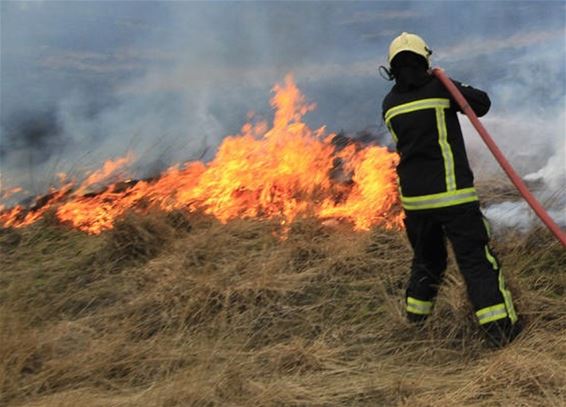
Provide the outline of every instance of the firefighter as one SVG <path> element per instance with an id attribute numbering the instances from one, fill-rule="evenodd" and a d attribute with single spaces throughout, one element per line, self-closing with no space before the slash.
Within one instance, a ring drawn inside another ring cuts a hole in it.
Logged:
<path id="1" fill-rule="evenodd" d="M 436 294 L 447 265 L 446 239 L 451 242 L 458 266 L 466 282 L 467 292 L 479 324 L 491 344 L 502 346 L 512 341 L 521 330 L 510 293 L 505 283 L 498 260 L 489 247 L 490 232 L 488 223 L 481 212 L 457 115 L 459 106 L 438 79 L 429 73 L 431 51 L 423 39 L 415 34 L 403 33 L 391 42 L 388 57 L 390 78 L 395 80 L 395 84 L 383 100 L 383 118 L 395 142 L 400 158 L 397 168 L 401 202 L 404 209 L 406 233 L 413 250 L 411 272 L 405 296 L 407 320 L 421 326 L 432 312 Z M 485 92 L 454 81 L 478 117 L 485 115 L 490 107 L 490 99 Z"/>

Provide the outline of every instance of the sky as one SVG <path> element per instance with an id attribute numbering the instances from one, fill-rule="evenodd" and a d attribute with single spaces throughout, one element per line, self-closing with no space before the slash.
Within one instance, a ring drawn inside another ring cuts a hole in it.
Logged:
<path id="1" fill-rule="evenodd" d="M 326 124 L 328 131 L 344 131 L 352 135 L 369 128 L 385 144 L 392 143 L 381 120 L 381 101 L 392 85 L 378 75 L 378 66 L 387 64 L 387 48 L 392 39 L 403 31 L 419 33 L 433 50 L 432 64 L 443 67 L 451 77 L 489 92 L 493 107 L 483 122 L 522 175 L 544 181 L 544 189 L 553 193 L 563 187 L 566 176 L 566 107 L 566 2 L 560 1 L 204 1 L 1 1 L 0 8 L 0 176 L 2 189 L 18 185 L 33 193 L 42 192 L 59 171 L 77 175 L 100 165 L 105 159 L 122 156 L 131 149 L 139 158 L 138 176 L 148 176 L 176 162 L 211 157 L 224 136 L 238 133 L 249 111 L 266 118 L 272 117 L 269 102 L 273 85 L 291 71 L 309 101 L 317 102 L 317 109 L 305 118 L 314 129 Z M 472 164 L 478 178 L 501 174 L 472 129 L 462 120 Z"/>

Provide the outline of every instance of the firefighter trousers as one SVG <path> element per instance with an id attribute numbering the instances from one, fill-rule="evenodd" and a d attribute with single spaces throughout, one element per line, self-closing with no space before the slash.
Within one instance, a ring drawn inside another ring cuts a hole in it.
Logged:
<path id="1" fill-rule="evenodd" d="M 507 288 L 497 260 L 489 248 L 490 231 L 489 225 L 481 212 L 478 201 L 450 207 L 415 211 L 406 211 L 405 225 L 407 234 L 414 253 L 409 281 L 406 293 L 406 309 L 409 320 L 417 322 L 425 320 L 432 311 L 434 300 L 447 265 L 446 239 L 450 241 L 460 270 L 465 280 L 468 295 L 479 323 L 487 331 L 496 329 L 503 335 L 507 334 L 518 319 L 513 304 L 510 292 Z"/>

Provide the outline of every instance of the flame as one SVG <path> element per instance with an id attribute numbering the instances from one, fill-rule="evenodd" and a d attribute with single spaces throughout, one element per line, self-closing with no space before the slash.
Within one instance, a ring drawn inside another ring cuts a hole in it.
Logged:
<path id="1" fill-rule="evenodd" d="M 38 220 L 56 203 L 61 201 L 69 192 L 71 190 L 72 184 L 67 184 L 58 189 L 50 189 L 48 193 L 44 196 L 35 198 L 34 201 L 29 210 L 25 208 L 21 205 L 17 205 L 8 210 L 0 210 L 0 225 L 3 227 L 22 227 L 30 225 Z"/>
<path id="2" fill-rule="evenodd" d="M 402 219 L 399 212 L 394 213 L 398 197 L 397 191 L 396 174 L 392 170 L 398 161 L 397 156 L 389 152 L 383 147 L 371 146 L 359 152 L 352 151 L 354 147 L 350 147 L 343 155 L 352 174 L 353 187 L 343 202 L 337 205 L 327 198 L 322 204 L 318 215 L 324 218 L 348 218 L 352 220 L 356 230 L 368 230 L 373 224 L 382 224 L 387 228 L 400 227 Z"/>
<path id="3" fill-rule="evenodd" d="M 3 191 L 0 195 L 0 199 L 7 199 L 17 194 L 24 192 L 22 188 L 20 187 L 14 187 Z"/>
<path id="4" fill-rule="evenodd" d="M 91 192 L 95 186 L 107 185 L 133 161 L 133 154 L 105 162 L 101 169 L 93 172 L 76 188 L 74 182 L 67 182 L 32 210 L 17 206 L 9 210 L 0 211 L 0 226 L 21 227 L 33 223 L 52 207 L 60 221 L 89 233 L 98 234 L 112 227 L 115 220 L 130 209 L 142 211 L 153 206 L 166 211 L 176 210 L 202 211 L 224 222 L 237 218 L 255 218 L 278 219 L 282 225 L 288 225 L 299 216 L 314 216 L 324 219 L 342 219 L 351 222 L 355 230 L 366 230 L 377 224 L 387 228 L 400 227 L 402 214 L 399 210 L 395 168 L 399 157 L 380 146 L 363 147 L 352 143 L 339 151 L 331 141 L 335 134 L 327 134 L 324 127 L 312 131 L 302 120 L 305 114 L 315 109 L 315 104 L 308 103 L 289 74 L 282 84 L 274 85 L 271 105 L 275 111 L 272 128 L 267 122 L 245 123 L 240 134 L 225 137 L 214 159 L 208 163 L 197 161 L 171 167 L 155 180 L 114 182 L 101 191 Z"/>
<path id="5" fill-rule="evenodd" d="M 88 176 L 79 187 L 75 193 L 75 195 L 84 195 L 90 187 L 100 184 L 107 180 L 113 175 L 120 170 L 126 165 L 132 162 L 134 159 L 133 153 L 128 152 L 128 154 L 115 160 L 106 160 L 101 168 L 92 172 Z M 60 174 L 57 175 L 64 178 L 65 174 Z"/>

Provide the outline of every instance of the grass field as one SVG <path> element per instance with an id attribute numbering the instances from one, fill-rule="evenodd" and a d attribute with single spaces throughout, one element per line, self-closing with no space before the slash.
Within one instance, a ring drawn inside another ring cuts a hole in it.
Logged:
<path id="1" fill-rule="evenodd" d="M 346 225 L 321 226 L 320 221 L 305 219 L 293 223 L 285 240 L 279 238 L 276 224 L 268 221 L 235 221 L 224 225 L 206 216 L 156 212 L 146 216 L 129 214 L 111 230 L 95 237 L 59 225 L 52 215 L 25 229 L 0 230 L 0 405 L 9 406 L 493 406 L 566 406 L 566 252 L 545 230 L 533 230 L 529 235 L 507 234 L 492 242 L 505 270 L 519 312 L 526 320 L 526 330 L 508 347 L 493 351 L 482 339 L 465 295 L 465 287 L 452 259 L 433 316 L 422 331 L 408 325 L 404 320 L 402 298 L 410 262 L 410 251 L 403 232 L 377 230 L 356 234 Z"/>

